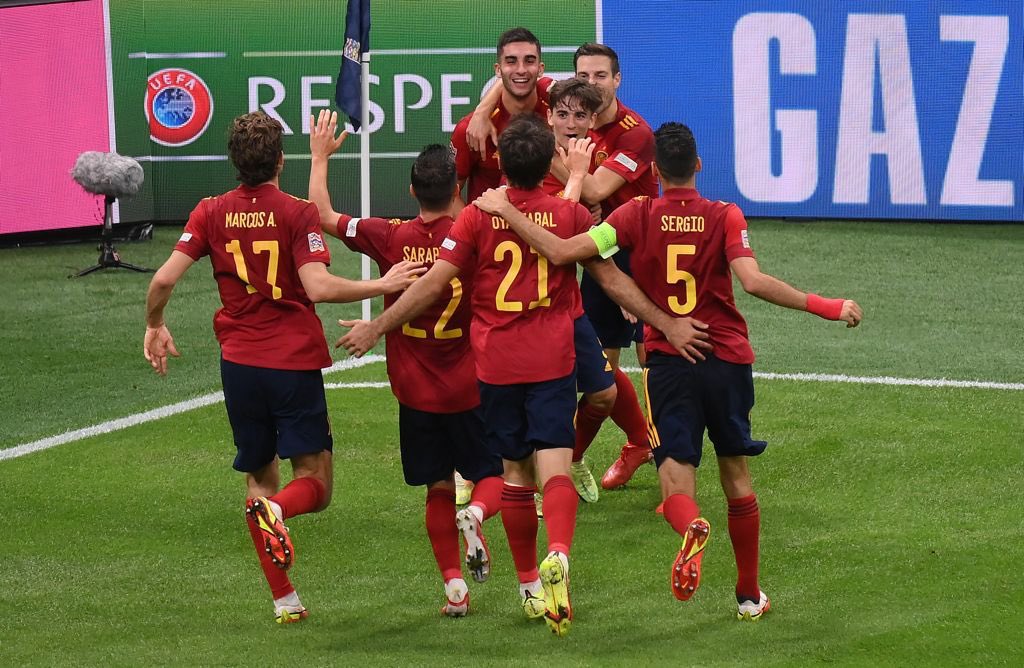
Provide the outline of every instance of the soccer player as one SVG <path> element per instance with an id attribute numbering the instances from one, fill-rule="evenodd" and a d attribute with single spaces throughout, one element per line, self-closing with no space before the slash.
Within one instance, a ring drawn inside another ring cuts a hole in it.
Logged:
<path id="1" fill-rule="evenodd" d="M 258 111 L 233 119 L 227 148 L 242 185 L 222 195 L 203 199 L 191 213 L 188 222 L 170 257 L 154 275 L 147 294 L 144 355 L 158 374 L 166 375 L 168 356 L 179 356 L 163 314 L 176 283 L 195 262 L 209 255 L 223 306 L 214 316 L 214 329 L 221 348 L 221 371 L 226 407 L 237 451 L 233 467 L 247 475 L 246 521 L 262 569 L 272 593 L 277 623 L 297 622 L 308 615 L 286 573 L 295 560 L 294 548 L 283 521 L 328 507 L 332 489 L 332 440 L 321 370 L 332 363 L 321 323 L 315 312 L 313 302 L 349 302 L 402 290 L 426 269 L 416 262 L 396 264 L 381 280 L 353 281 L 332 275 L 326 268 L 331 256 L 322 239 L 316 205 L 278 190 L 279 176 L 284 164 L 281 123 Z M 279 458 L 292 460 L 293 480 L 280 490 Z"/>
<path id="2" fill-rule="evenodd" d="M 601 102 L 590 135 L 595 145 L 594 159 L 590 174 L 584 178 L 580 198 L 583 203 L 599 205 L 602 219 L 619 206 L 637 196 L 658 196 L 657 182 L 651 170 L 654 155 L 652 130 L 640 115 L 625 106 L 616 96 L 622 77 L 616 52 L 606 45 L 589 43 L 581 46 L 574 55 L 574 66 L 577 78 L 597 86 L 601 93 Z M 606 295 L 589 274 L 585 274 L 581 285 L 584 308 L 602 344 L 614 370 L 617 395 L 611 413 L 612 420 L 626 433 L 627 440 L 619 456 L 602 477 L 601 486 L 608 490 L 625 485 L 640 466 L 652 459 L 645 421 L 632 381 L 619 367 L 620 350 L 638 341 L 637 355 L 642 366 L 644 359 L 641 324 Z M 494 132 L 487 120 L 495 101 L 495 94 L 488 92 L 476 109 L 467 130 L 470 145 L 476 147 Z M 578 421 L 583 420 L 582 431 L 596 433 L 604 419 L 601 406 L 590 404 L 585 396 L 580 405 Z M 573 454 L 573 462 L 582 462 L 593 437 L 579 440 Z M 551 173 L 564 184 L 568 178 L 568 170 L 556 160 Z M 624 272 L 629 273 L 629 253 L 619 253 L 614 260 Z M 542 78 L 538 85 L 542 102 L 551 82 Z M 573 470 L 590 473 L 585 463 Z"/>
<path id="3" fill-rule="evenodd" d="M 487 449 L 472 349 L 469 343 L 471 277 L 453 278 L 438 300 L 417 318 L 386 335 L 387 367 L 392 390 L 399 402 L 399 436 L 405 483 L 426 488 L 425 526 L 444 584 L 446 602 L 440 612 L 453 618 L 468 614 L 469 592 L 460 567 L 459 538 L 460 529 L 466 542 L 466 562 L 475 581 L 486 581 L 490 568 L 490 557 L 480 525 L 499 511 L 503 487 L 501 457 Z M 328 159 L 343 143 L 348 133 L 337 134 L 337 113 L 324 110 L 311 123 L 310 146 L 312 156 L 309 187 L 310 197 L 318 206 L 323 230 L 341 239 L 349 248 L 373 258 L 382 273 L 406 258 L 432 265 L 452 225 L 449 209 L 456 192 L 456 174 L 448 147 L 435 144 L 424 148 L 412 166 L 410 191 L 420 205 L 420 215 L 409 221 L 351 217 L 333 210 L 327 185 Z M 456 495 L 453 474 L 457 466 L 474 484 L 468 507 L 456 512 Z M 390 306 L 397 297 L 385 296 L 385 306 Z"/>
<path id="4" fill-rule="evenodd" d="M 544 616 L 553 632 L 560 636 L 568 632 L 573 615 L 569 595 L 569 558 L 579 498 L 569 477 L 576 395 L 574 369 L 573 322 L 580 294 L 573 267 L 554 267 L 513 233 L 502 219 L 470 206 L 461 211 L 432 268 L 374 321 L 348 321 L 353 329 L 339 341 L 352 355 L 362 355 L 375 345 L 379 337 L 417 316 L 459 275 L 473 273 L 471 341 L 474 350 L 488 441 L 503 457 L 506 483 L 502 516 L 519 579 L 524 612 L 530 617 Z M 501 135 L 498 146 L 512 204 L 534 223 L 564 238 L 586 231 L 591 225 L 589 212 L 577 203 L 547 195 L 538 187 L 549 169 L 555 148 L 553 134 L 533 115 L 523 115 L 513 120 Z M 537 521 L 533 506 L 534 459 L 544 491 L 543 510 L 548 536 L 548 554 L 537 569 L 536 539 Z M 657 310 L 629 280 L 609 287 L 631 307 L 657 319 Z M 665 316 L 664 325 L 680 348 L 691 350 L 700 337 L 690 325 Z M 593 264 L 616 271 L 611 262 Z M 538 585 L 543 586 L 543 609 L 538 594 Z"/>
<path id="5" fill-rule="evenodd" d="M 497 187 L 501 181 L 501 168 L 498 162 L 497 137 L 514 115 L 531 112 L 546 121 L 548 107 L 545 93 L 552 80 L 545 79 L 539 95 L 537 83 L 544 71 L 539 40 L 531 31 L 521 26 L 504 31 L 497 43 L 497 61 L 494 66 L 495 75 L 500 78 L 500 85 L 492 86 L 493 100 L 488 118 L 494 130 L 493 139 L 483 141 L 478 150 L 471 150 L 466 133 L 474 113 L 467 114 L 456 126 L 450 140 L 457 170 L 460 192 L 466 184 L 466 202 L 470 202 L 486 190 Z M 460 209 L 464 201 L 460 199 L 454 203 Z"/>
<path id="6" fill-rule="evenodd" d="M 657 323 L 648 320 L 644 333 L 650 354 L 644 377 L 650 416 L 651 436 L 663 494 L 665 519 L 684 540 L 669 575 L 672 592 L 680 600 L 690 600 L 700 583 L 701 560 L 711 529 L 695 501 L 696 470 L 701 460 L 703 437 L 706 429 L 718 457 L 720 481 L 728 503 L 728 526 L 739 575 L 735 590 L 740 620 L 757 620 L 771 605 L 758 583 L 760 512 L 748 469 L 748 458 L 762 453 L 767 444 L 752 439 L 749 417 L 754 401 L 751 365 L 754 359 L 745 321 L 734 304 L 731 277 L 735 274 L 746 292 L 769 302 L 857 326 L 863 317 L 860 307 L 852 300 L 827 299 L 797 290 L 781 280 L 760 271 L 749 242 L 745 217 L 736 205 L 703 199 L 695 188 L 695 176 L 702 168 L 692 133 L 684 124 L 666 123 L 656 132 L 656 171 L 664 191 L 660 198 L 639 198 L 616 209 L 605 222 L 588 233 L 565 240 L 549 233 L 519 214 L 500 191 L 489 191 L 475 205 L 502 217 L 528 244 L 557 265 L 615 252 L 618 246 L 632 249 L 636 284 L 662 309 L 676 316 L 694 316 L 708 323 L 714 350 L 705 360 L 689 365 L 665 340 Z"/>

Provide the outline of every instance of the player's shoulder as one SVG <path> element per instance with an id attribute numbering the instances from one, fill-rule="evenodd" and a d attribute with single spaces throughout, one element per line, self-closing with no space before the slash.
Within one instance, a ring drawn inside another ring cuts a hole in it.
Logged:
<path id="1" fill-rule="evenodd" d="M 649 134 L 653 136 L 653 131 L 650 126 L 640 114 L 620 102 L 619 101 L 618 125 L 625 131 L 644 135 Z"/>

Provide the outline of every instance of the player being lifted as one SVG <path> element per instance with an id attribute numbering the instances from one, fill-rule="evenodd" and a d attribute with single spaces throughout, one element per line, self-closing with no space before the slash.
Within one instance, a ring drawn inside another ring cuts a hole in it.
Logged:
<path id="1" fill-rule="evenodd" d="M 587 205 L 598 205 L 602 219 L 620 205 L 639 195 L 658 196 L 657 182 L 651 170 L 654 154 L 653 132 L 641 116 L 624 105 L 616 96 L 622 77 L 616 52 L 606 45 L 590 43 L 581 46 L 574 55 L 576 77 L 597 87 L 602 96 L 590 134 L 595 146 L 590 172 L 583 180 L 580 200 Z M 632 381 L 619 367 L 620 350 L 637 341 L 638 360 L 643 364 L 642 330 L 635 317 L 622 309 L 607 296 L 589 275 L 585 274 L 581 285 L 584 308 L 612 364 L 617 395 L 610 411 L 611 418 L 626 434 L 627 440 L 619 456 L 602 477 L 601 486 L 608 490 L 626 484 L 638 468 L 652 458 L 645 422 Z M 602 404 L 585 395 L 577 415 L 578 439 L 573 453 L 574 475 L 581 494 L 588 488 L 597 489 L 583 456 L 610 410 Z M 497 98 L 490 90 L 481 101 L 467 127 L 469 146 L 479 149 L 494 132 L 489 120 Z M 563 184 L 568 180 L 568 169 L 555 160 L 551 174 Z M 615 261 L 623 271 L 629 273 L 629 258 L 626 252 L 615 255 Z M 538 82 L 539 96 L 543 102 L 550 81 L 545 78 Z"/>
<path id="2" fill-rule="evenodd" d="M 284 165 L 281 123 L 260 112 L 238 116 L 232 123 L 227 151 L 243 185 L 221 196 L 204 198 L 195 208 L 171 256 L 154 275 L 147 295 L 144 355 L 158 374 L 166 374 L 168 355 L 179 356 L 163 317 L 174 286 L 194 263 L 209 254 L 223 307 L 214 316 L 214 329 L 221 348 L 221 373 L 226 407 L 237 451 L 233 467 L 247 475 L 246 522 L 274 600 L 276 622 L 297 622 L 308 615 L 286 573 L 295 560 L 294 547 L 283 522 L 298 515 L 323 510 L 330 503 L 332 488 L 332 438 L 321 371 L 332 362 L 313 302 L 350 302 L 403 290 L 423 269 L 419 263 L 399 262 L 380 280 L 357 282 L 334 276 L 326 268 L 331 256 L 322 239 L 316 205 L 279 191 L 279 175 Z M 293 480 L 280 490 L 279 458 L 292 460 Z"/>
<path id="3" fill-rule="evenodd" d="M 386 334 L 387 372 L 399 406 L 400 448 L 405 482 L 412 486 L 426 485 L 426 529 L 442 577 L 447 600 L 441 612 L 449 616 L 463 616 L 468 612 L 469 596 L 459 561 L 459 529 L 466 540 L 466 562 L 475 581 L 486 581 L 490 568 L 488 550 L 481 529 L 482 522 L 499 511 L 502 493 L 501 458 L 486 447 L 473 352 L 469 343 L 471 275 L 452 279 L 437 300 L 411 322 Z M 405 258 L 414 257 L 432 265 L 453 223 L 448 211 L 456 192 L 455 168 L 448 147 L 434 144 L 423 149 L 412 166 L 410 192 L 420 205 L 420 215 L 408 221 L 353 217 L 333 211 L 327 185 L 328 159 L 342 144 L 348 134 L 337 135 L 337 114 L 322 110 L 317 119 L 311 119 L 310 145 L 312 157 L 309 188 L 311 200 L 318 205 L 323 231 L 341 239 L 350 249 L 370 256 L 384 273 Z M 474 484 L 469 506 L 456 513 L 453 473 L 456 467 Z M 385 296 L 385 307 L 394 303 L 396 295 Z"/>
<path id="4" fill-rule="evenodd" d="M 748 467 L 748 458 L 762 453 L 767 443 L 751 439 L 749 416 L 754 400 L 751 364 L 754 359 L 745 321 L 734 304 L 731 276 L 734 272 L 746 292 L 772 303 L 856 326 L 863 316 L 856 302 L 804 293 L 760 270 L 749 243 L 745 217 L 736 205 L 703 199 L 695 188 L 695 175 L 702 168 L 692 133 L 684 124 L 666 123 L 656 132 L 656 171 L 664 191 L 660 198 L 639 198 L 620 207 L 590 233 L 566 239 L 551 234 L 522 216 L 500 190 L 491 190 L 476 202 L 476 206 L 502 217 L 528 243 L 556 266 L 614 252 L 619 247 L 632 249 L 636 284 L 661 308 L 677 317 L 694 316 L 707 323 L 715 351 L 696 364 L 687 363 L 665 339 L 658 323 L 648 320 L 644 335 L 650 353 L 644 379 L 651 424 L 650 431 L 663 494 L 665 518 L 684 541 L 669 575 L 672 592 L 680 600 L 690 600 L 700 583 L 700 565 L 711 528 L 695 501 L 696 471 L 701 459 L 703 437 L 706 429 L 718 457 L 721 484 L 728 502 L 728 526 L 739 575 L 735 589 L 739 619 L 756 620 L 771 606 L 758 581 L 760 514 Z"/>
<path id="5" fill-rule="evenodd" d="M 488 441 L 503 456 L 506 482 L 502 516 L 519 579 L 524 611 L 531 617 L 543 615 L 552 631 L 563 636 L 569 629 L 573 615 L 569 595 L 569 559 L 579 498 L 568 475 L 573 439 L 573 416 L 576 398 L 572 324 L 579 297 L 574 267 L 554 267 L 513 233 L 502 219 L 470 205 L 460 213 L 431 270 L 377 318 L 369 322 L 357 321 L 339 343 L 354 355 L 362 355 L 375 345 L 380 336 L 410 321 L 436 300 L 453 278 L 473 272 L 471 342 L 474 350 Z M 567 239 L 591 227 L 589 211 L 576 203 L 544 194 L 539 188 L 554 155 L 554 135 L 533 115 L 514 118 L 500 137 L 498 146 L 509 185 L 507 192 L 513 206 L 533 223 Z M 693 350 L 701 335 L 686 322 L 675 320 L 662 313 L 642 296 L 636 285 L 607 262 L 593 262 L 591 267 L 609 282 L 608 289 L 627 306 L 653 318 L 668 330 L 672 341 L 682 349 Z M 548 554 L 537 568 L 536 544 L 537 520 L 533 507 L 534 457 L 544 492 L 543 511 L 548 533 Z M 543 608 L 537 594 L 543 586 Z"/>

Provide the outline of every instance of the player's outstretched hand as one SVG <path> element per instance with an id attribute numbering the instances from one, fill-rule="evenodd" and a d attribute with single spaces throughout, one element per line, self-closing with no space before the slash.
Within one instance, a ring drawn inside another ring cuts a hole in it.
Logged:
<path id="1" fill-rule="evenodd" d="M 328 157 L 341 147 L 349 134 L 346 130 L 337 136 L 338 117 L 337 112 L 321 109 L 318 117 L 310 116 L 310 147 L 312 156 Z"/>
<path id="2" fill-rule="evenodd" d="M 338 320 L 339 326 L 350 328 L 349 332 L 342 336 L 335 344 L 335 348 L 344 347 L 349 354 L 355 357 L 361 357 L 367 352 L 375 347 L 381 336 L 374 331 L 373 323 L 363 320 Z"/>
<path id="3" fill-rule="evenodd" d="M 169 354 L 175 357 L 181 357 L 176 348 L 173 338 L 165 325 L 155 328 L 147 327 L 144 339 L 144 355 L 158 375 L 167 375 L 167 358 Z"/>
<path id="4" fill-rule="evenodd" d="M 863 318 L 862 310 L 856 302 L 852 300 L 844 300 L 839 319 L 846 322 L 848 329 L 859 325 Z"/>
<path id="5" fill-rule="evenodd" d="M 577 174 L 583 176 L 589 173 L 592 156 L 596 146 L 588 136 L 581 138 L 573 138 L 568 140 L 568 150 L 565 150 L 560 147 L 556 147 L 558 154 L 566 168 L 572 175 Z"/>
<path id="6" fill-rule="evenodd" d="M 419 262 L 402 261 L 392 266 L 390 270 L 380 279 L 385 294 L 389 294 L 401 291 L 409 287 L 416 278 L 426 272 L 427 268 L 423 263 Z"/>
<path id="7" fill-rule="evenodd" d="M 489 138 L 497 147 L 498 135 L 496 129 L 488 116 L 476 113 L 474 113 L 467 127 L 467 141 L 471 150 L 475 151 L 481 154 L 481 159 L 485 161 L 487 157 L 486 153 L 487 141 Z"/>
<path id="8" fill-rule="evenodd" d="M 692 363 L 705 360 L 703 353 L 712 351 L 713 347 L 709 340 L 709 336 L 706 331 L 708 327 L 707 323 L 687 317 L 682 318 L 673 318 L 671 327 L 663 332 L 669 342 L 679 351 L 683 358 Z"/>
<path id="9" fill-rule="evenodd" d="M 485 212 L 494 215 L 501 215 L 505 207 L 509 205 L 507 190 L 504 188 L 495 188 L 493 189 L 488 189 L 474 200 L 473 204 Z"/>

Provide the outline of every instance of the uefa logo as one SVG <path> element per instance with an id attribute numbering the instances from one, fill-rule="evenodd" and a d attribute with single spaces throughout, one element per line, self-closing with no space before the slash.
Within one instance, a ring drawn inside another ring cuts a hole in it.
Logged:
<path id="1" fill-rule="evenodd" d="M 167 68 L 149 75 L 145 105 L 145 111 L 152 141 L 165 146 L 174 147 L 187 145 L 201 136 L 210 124 L 213 111 L 213 101 L 209 88 L 201 78 L 187 70 L 176 68 Z"/>

